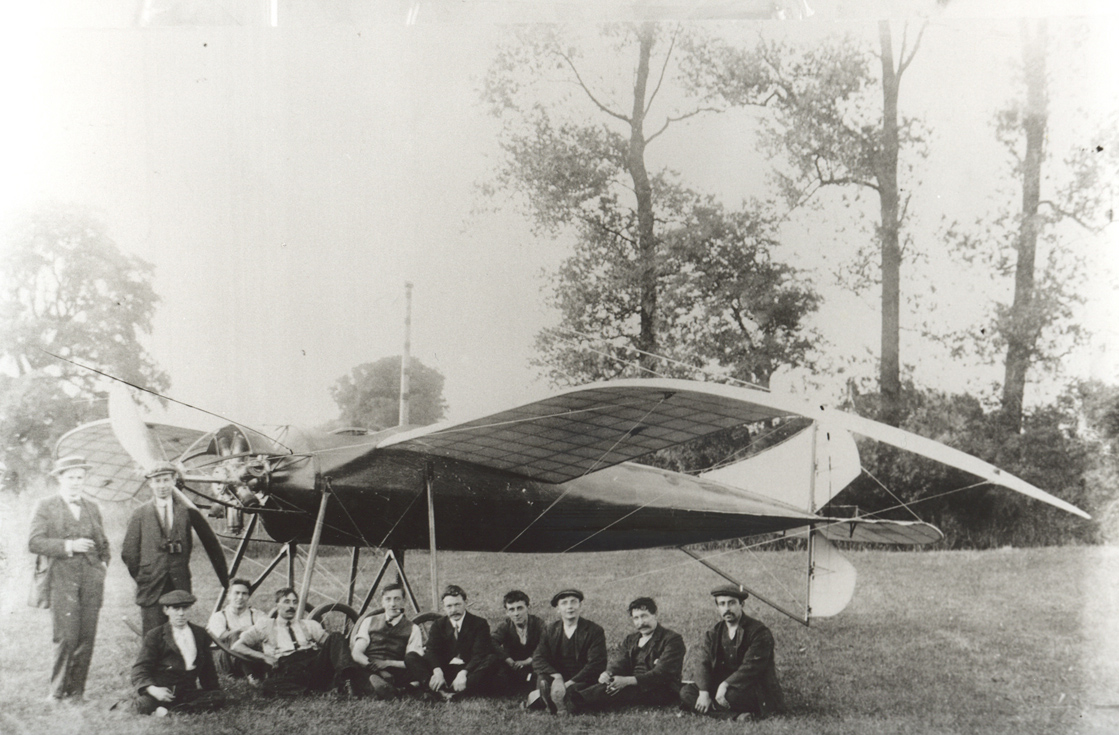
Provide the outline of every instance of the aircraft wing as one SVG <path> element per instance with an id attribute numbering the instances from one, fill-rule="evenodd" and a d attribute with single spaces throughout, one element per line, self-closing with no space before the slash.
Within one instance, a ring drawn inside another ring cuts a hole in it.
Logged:
<path id="1" fill-rule="evenodd" d="M 377 449 L 395 448 L 457 459 L 551 483 L 566 482 L 601 469 L 742 424 L 776 418 L 797 416 L 826 421 L 829 426 L 863 435 L 967 471 L 991 483 L 1005 487 L 1088 519 L 1086 512 L 1018 478 L 972 456 L 923 437 L 870 420 L 758 390 L 720 384 L 668 379 L 636 379 L 602 382 L 566 390 L 544 399 L 471 421 L 438 424 L 394 435 L 377 444 Z"/>
<path id="2" fill-rule="evenodd" d="M 77 427 L 66 434 L 59 441 L 56 448 L 58 457 L 74 454 L 84 456 L 93 466 L 87 479 L 86 490 L 95 499 L 108 502 L 128 500 L 136 494 L 142 485 L 142 476 L 136 463 L 116 438 L 108 418 Z M 146 424 L 154 436 L 165 458 L 170 460 L 179 456 L 192 444 L 206 432 L 163 424 Z"/>
<path id="3" fill-rule="evenodd" d="M 566 390 L 548 398 L 471 421 L 430 426 L 392 436 L 378 445 L 378 450 L 391 447 L 458 459 L 519 474 L 540 481 L 559 483 L 663 449 L 739 425 L 790 415 L 787 410 L 759 401 L 749 401 L 696 388 L 700 383 L 668 380 L 637 380 L 602 383 Z"/>

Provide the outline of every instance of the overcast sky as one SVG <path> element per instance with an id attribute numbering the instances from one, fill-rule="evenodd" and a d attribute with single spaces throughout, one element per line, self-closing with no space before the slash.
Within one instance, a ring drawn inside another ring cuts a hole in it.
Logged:
<path id="1" fill-rule="evenodd" d="M 119 246 L 156 264 L 155 291 L 162 297 L 150 343 L 152 355 L 172 379 L 171 396 L 248 423 L 319 423 L 337 415 L 326 388 L 355 365 L 402 351 L 405 281 L 414 283 L 412 354 L 444 374 L 452 419 L 510 406 L 546 390 L 529 365 L 534 333 L 557 318 L 547 310 L 540 273 L 566 255 L 565 243 L 535 236 L 514 206 L 486 212 L 476 185 L 490 178 L 498 161 L 497 124 L 478 101 L 477 86 L 508 28 L 490 21 L 527 14 L 519 2 L 478 4 L 470 23 L 437 12 L 451 6 L 423 2 L 411 26 L 403 2 L 375 17 L 349 17 L 344 2 L 279 3 L 278 27 L 271 27 L 266 3 L 226 2 L 227 14 L 200 26 L 134 27 L 137 2 L 53 2 L 8 19 L 3 54 L 7 131 L 0 141 L 3 216 L 46 199 L 86 205 L 104 220 Z M 919 195 L 930 234 L 942 213 L 970 217 L 988 206 L 999 178 L 990 115 L 1015 91 L 1011 62 L 1019 52 L 1017 23 L 995 5 L 956 1 L 931 25 L 902 92 L 902 112 L 930 117 L 934 153 Z M 762 188 L 765 169 L 751 147 L 746 118 L 730 115 L 679 126 L 650 149 L 650 163 L 677 168 L 686 181 L 733 204 Z M 1112 60 L 1116 23 L 1099 2 L 1072 5 L 1094 17 L 1074 52 L 1052 64 L 1069 82 L 1055 94 L 1050 146 L 1070 146 L 1081 121 L 1115 106 L 1119 80 Z M 828 298 L 818 320 L 836 355 L 876 354 L 877 326 L 873 293 L 859 299 L 838 292 L 828 273 L 844 261 L 820 232 L 821 219 L 808 217 L 788 230 L 787 256 L 811 269 Z M 1077 241 L 1094 263 L 1089 306 L 1080 316 L 1098 334 L 1071 362 L 1073 373 L 1115 380 L 1116 234 Z M 905 360 L 934 385 L 947 366 L 911 334 Z M 835 22 L 836 3 L 810 2 L 820 10 L 804 34 L 835 28 L 873 35 L 872 21 Z M 949 302 L 948 322 L 982 307 L 972 292 Z M 974 375 L 956 375 L 957 384 L 975 385 Z M 1023 3 L 1032 13 L 1051 4 Z"/>

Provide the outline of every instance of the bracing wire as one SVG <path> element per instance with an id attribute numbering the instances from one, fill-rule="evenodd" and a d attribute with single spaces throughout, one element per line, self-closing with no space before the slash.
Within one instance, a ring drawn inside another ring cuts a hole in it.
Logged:
<path id="1" fill-rule="evenodd" d="M 263 436 L 268 436 L 266 433 L 216 413 L 160 393 L 156 391 L 136 384 L 79 362 L 50 352 L 40 347 L 41 351 L 54 358 L 92 372 L 138 390 L 148 393 L 157 397 L 198 411 L 217 418 L 242 428 L 247 429 Z M 271 440 L 293 453 L 295 452 L 277 439 Z"/>
<path id="2" fill-rule="evenodd" d="M 580 475 L 583 476 L 595 470 L 605 457 L 609 455 L 621 442 L 655 410 L 665 401 L 666 397 L 661 397 L 642 417 L 633 423 L 629 430 L 623 432 L 609 448 L 601 454 L 599 458 L 586 470 Z M 569 486 L 539 514 L 531 521 L 510 541 L 500 551 L 505 551 L 514 543 L 558 503 L 571 492 L 574 486 Z"/>

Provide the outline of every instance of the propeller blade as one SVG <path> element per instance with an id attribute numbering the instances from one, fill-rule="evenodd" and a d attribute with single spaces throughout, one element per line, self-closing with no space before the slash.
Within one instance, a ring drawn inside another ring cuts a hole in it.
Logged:
<path id="1" fill-rule="evenodd" d="M 146 472 L 166 460 L 152 433 L 141 416 L 126 386 L 118 382 L 113 382 L 109 391 L 109 410 L 110 424 L 114 434 L 121 445 L 132 458 Z"/>
<path id="2" fill-rule="evenodd" d="M 167 461 L 154 436 L 141 416 L 127 389 L 122 383 L 113 382 L 109 392 L 109 404 L 110 424 L 117 439 L 130 456 L 147 472 L 162 462 Z M 212 529 L 205 520 L 200 510 L 177 486 L 173 491 L 175 497 L 187 507 L 192 526 L 205 549 L 223 589 L 228 586 L 228 568 L 221 543 Z"/>
<path id="3" fill-rule="evenodd" d="M 177 496 L 189 503 L 191 508 L 189 515 L 191 523 L 209 558 L 216 575 L 223 588 L 227 588 L 229 581 L 228 568 L 223 549 L 220 541 L 199 510 L 181 493 L 176 490 Z"/>

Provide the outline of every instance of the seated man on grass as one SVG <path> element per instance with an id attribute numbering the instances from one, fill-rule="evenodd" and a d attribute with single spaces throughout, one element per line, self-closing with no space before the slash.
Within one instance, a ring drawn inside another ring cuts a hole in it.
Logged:
<path id="1" fill-rule="evenodd" d="M 596 685 L 580 692 L 569 692 L 568 696 L 576 702 L 576 709 L 602 709 L 632 705 L 660 706 L 677 704 L 686 647 L 681 636 L 658 623 L 656 602 L 650 597 L 640 597 L 629 603 L 628 610 L 636 631 L 625 638 L 619 650 L 600 677 Z"/>
<path id="2" fill-rule="evenodd" d="M 406 668 L 405 659 L 407 653 L 423 656 L 424 648 L 422 629 L 405 616 L 404 586 L 398 582 L 384 586 L 381 596 L 383 614 L 365 616 L 355 632 L 351 649 L 352 659 L 369 673 L 369 681 L 376 699 L 391 699 L 406 690 L 413 682 Z"/>
<path id="3" fill-rule="evenodd" d="M 487 620 L 466 611 L 467 596 L 464 590 L 456 585 L 449 585 L 442 594 L 442 603 L 446 615 L 432 623 L 423 656 L 408 653 L 405 658 L 410 676 L 427 685 L 430 691 L 448 701 L 467 694 L 487 693 L 492 690 L 492 681 L 497 661 L 493 650 L 489 626 Z"/>
<path id="4" fill-rule="evenodd" d="M 529 612 L 530 601 L 527 594 L 519 590 L 512 590 L 502 598 L 507 617 L 493 629 L 492 639 L 498 659 L 498 690 L 504 694 L 524 695 L 536 688 L 536 677 L 532 667 L 532 657 L 541 637 L 544 626 L 543 620 Z"/>
<path id="5" fill-rule="evenodd" d="M 236 653 L 265 663 L 272 668 L 263 684 L 264 694 L 276 696 L 291 696 L 313 691 L 335 691 L 339 693 L 359 693 L 365 690 L 363 672 L 353 661 L 347 641 L 337 632 L 328 633 L 317 621 L 296 618 L 298 595 L 292 587 L 279 589 L 275 595 L 277 610 L 275 618 L 267 617 L 245 631 L 230 649 Z"/>
<path id="6" fill-rule="evenodd" d="M 581 617 L 581 606 L 584 599 L 583 593 L 576 589 L 564 589 L 552 597 L 551 604 L 558 611 L 560 619 L 545 627 L 533 658 L 533 666 L 538 679 L 536 691 L 530 693 L 526 705 L 528 709 L 547 709 L 553 713 L 573 714 L 578 712 L 579 701 L 567 695 L 592 687 L 606 668 L 607 652 L 603 627 Z"/>
<path id="7" fill-rule="evenodd" d="M 252 593 L 250 581 L 240 578 L 236 578 L 230 581 L 227 592 L 227 600 L 223 609 L 212 614 L 205 630 L 224 647 L 229 648 L 237 641 L 243 632 L 265 618 L 267 614 L 250 606 L 249 601 Z M 234 657 L 222 649 L 218 654 L 218 670 L 237 678 L 248 677 L 263 680 L 268 668 L 263 662 L 255 661 L 248 662 Z"/>
<path id="8" fill-rule="evenodd" d="M 742 603 L 749 595 L 738 587 L 727 585 L 712 591 L 721 620 L 704 634 L 697 670 L 697 682 L 683 685 L 680 694 L 682 709 L 725 719 L 762 718 L 785 711 L 783 694 L 777 679 L 773 635 L 763 623 L 744 614 Z"/>
<path id="9" fill-rule="evenodd" d="M 162 595 L 159 599 L 162 613 L 169 621 L 151 630 L 144 636 L 140 652 L 131 672 L 132 685 L 136 691 L 135 709 L 138 714 L 164 716 L 171 712 L 211 711 L 224 705 L 225 697 L 219 686 L 217 674 L 209 650 L 210 638 L 204 629 L 187 621 L 187 612 L 197 599 L 190 592 L 175 590 Z"/>

